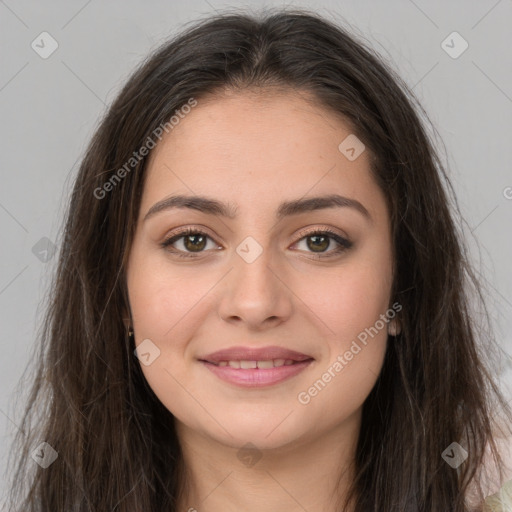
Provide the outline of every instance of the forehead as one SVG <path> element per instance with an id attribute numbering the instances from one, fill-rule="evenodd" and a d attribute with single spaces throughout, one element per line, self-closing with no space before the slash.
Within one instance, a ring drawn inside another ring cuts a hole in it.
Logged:
<path id="1" fill-rule="evenodd" d="M 200 150 L 207 147 L 211 151 L 216 149 L 229 148 L 229 153 L 234 156 L 251 151 L 264 157 L 261 153 L 261 149 L 272 149 L 272 157 L 277 157 L 279 152 L 287 156 L 293 151 L 298 155 L 305 152 L 337 148 L 343 134 L 349 135 L 352 131 L 348 121 L 342 121 L 341 116 L 322 106 L 307 93 L 293 90 L 274 90 L 257 89 L 244 91 L 227 91 L 198 100 L 197 105 L 186 114 L 181 116 L 181 120 L 164 138 L 153 152 L 152 159 L 158 159 L 160 153 L 167 150 L 178 151 L 184 147 L 189 150 L 192 145 L 196 148 L 195 157 L 205 156 Z"/>
<path id="2" fill-rule="evenodd" d="M 263 205 L 267 197 L 289 195 L 294 198 L 306 195 L 310 191 L 316 194 L 337 191 L 352 195 L 379 194 L 370 171 L 371 154 L 366 150 L 352 162 L 339 150 L 340 144 L 353 134 L 351 126 L 338 115 L 315 103 L 310 96 L 292 91 L 244 91 L 232 92 L 197 100 L 197 105 L 181 118 L 179 122 L 151 152 L 142 208 L 177 190 L 189 193 L 206 193 L 231 199 L 236 196 L 241 200 L 257 196 Z"/>

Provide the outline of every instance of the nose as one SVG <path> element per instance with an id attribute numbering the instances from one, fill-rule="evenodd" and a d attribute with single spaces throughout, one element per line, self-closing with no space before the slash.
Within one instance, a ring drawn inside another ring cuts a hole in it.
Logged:
<path id="1" fill-rule="evenodd" d="M 276 326 L 286 321 L 291 315 L 293 306 L 292 302 L 293 292 L 287 287 L 285 275 L 271 265 L 269 249 L 265 249 L 257 259 L 249 263 L 237 254 L 233 254 L 233 270 L 226 276 L 218 308 L 219 315 L 224 321 L 234 324 L 245 324 L 248 329 L 255 331 L 259 331 Z"/>

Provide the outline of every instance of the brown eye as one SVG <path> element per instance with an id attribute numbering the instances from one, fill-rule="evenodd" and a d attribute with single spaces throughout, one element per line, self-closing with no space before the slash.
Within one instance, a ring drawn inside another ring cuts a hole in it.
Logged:
<path id="1" fill-rule="evenodd" d="M 212 245 L 210 248 L 218 248 L 209 235 L 202 231 L 194 229 L 187 229 L 178 234 L 173 235 L 161 243 L 161 246 L 170 252 L 178 256 L 189 257 L 194 257 L 195 254 L 206 252 L 208 243 L 209 240 Z"/>
<path id="2" fill-rule="evenodd" d="M 349 240 L 342 237 L 338 234 L 329 230 L 318 230 L 311 232 L 301 232 L 302 237 L 296 244 L 301 251 L 308 252 L 314 256 L 320 258 L 325 258 L 338 255 L 351 248 L 353 244 Z M 300 248 L 300 243 L 304 243 L 307 248 L 303 249 Z"/>
<path id="3" fill-rule="evenodd" d="M 323 252 L 329 247 L 330 241 L 330 237 L 323 235 L 311 235 L 307 237 L 307 246 L 314 252 Z"/>
<path id="4" fill-rule="evenodd" d="M 200 251 L 204 249 L 206 245 L 206 241 L 207 237 L 200 234 L 190 234 L 192 235 L 187 235 L 183 237 L 184 241 L 183 243 L 186 249 L 191 251 L 196 252 Z"/>

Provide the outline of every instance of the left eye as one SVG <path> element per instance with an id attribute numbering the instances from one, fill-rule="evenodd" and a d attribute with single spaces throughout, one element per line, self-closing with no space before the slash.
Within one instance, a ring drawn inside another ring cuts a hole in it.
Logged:
<path id="1" fill-rule="evenodd" d="M 322 258 L 325 252 L 327 256 L 339 253 L 351 247 L 351 242 L 335 233 L 328 231 L 317 231 L 315 232 L 309 233 L 299 240 L 297 244 L 304 242 L 307 248 L 312 252 L 319 255 Z M 336 246 L 330 250 L 327 249 L 332 245 Z"/>
<path id="2" fill-rule="evenodd" d="M 213 246 L 208 249 L 219 249 L 207 233 L 200 230 L 188 229 L 165 240 L 160 244 L 165 248 L 173 247 L 169 251 L 180 257 L 195 257 L 195 254 L 201 253 L 207 250 L 208 241 L 211 241 Z M 331 256 L 342 252 L 350 248 L 353 244 L 348 240 L 331 231 L 323 231 L 318 230 L 303 235 L 295 245 L 306 242 L 306 252 L 310 252 L 320 258 Z M 179 242 L 182 244 L 182 248 L 178 248 L 173 245 Z M 330 250 L 331 242 L 334 242 L 335 247 Z"/>

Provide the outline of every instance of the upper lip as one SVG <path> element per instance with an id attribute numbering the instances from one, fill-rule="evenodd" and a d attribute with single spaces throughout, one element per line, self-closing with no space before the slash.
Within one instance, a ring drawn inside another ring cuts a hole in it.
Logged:
<path id="1" fill-rule="evenodd" d="M 264 361 L 277 359 L 281 359 L 299 361 L 304 361 L 312 358 L 311 356 L 292 350 L 276 346 L 270 346 L 258 348 L 252 348 L 240 346 L 236 346 L 230 348 L 217 351 L 199 359 L 207 362 L 218 363 L 221 361 Z"/>

